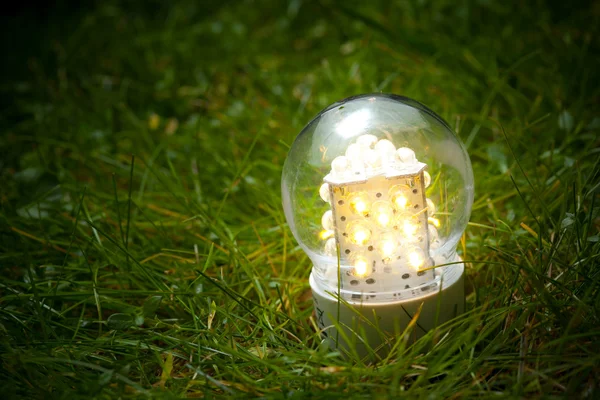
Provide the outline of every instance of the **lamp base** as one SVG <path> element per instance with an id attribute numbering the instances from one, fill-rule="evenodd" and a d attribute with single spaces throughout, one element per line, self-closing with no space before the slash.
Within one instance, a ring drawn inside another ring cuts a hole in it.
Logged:
<path id="1" fill-rule="evenodd" d="M 360 356 L 384 357 L 389 353 L 396 338 L 404 332 L 416 314 L 420 313 L 412 329 L 407 331 L 411 341 L 415 341 L 430 330 L 463 313 L 465 308 L 464 283 L 464 265 L 454 265 L 458 270 L 451 274 L 441 285 L 439 290 L 420 296 L 393 302 L 366 302 L 338 301 L 337 295 L 325 291 L 317 285 L 312 273 L 309 280 L 312 291 L 317 322 L 325 342 L 330 348 L 340 350 L 344 353 Z"/>

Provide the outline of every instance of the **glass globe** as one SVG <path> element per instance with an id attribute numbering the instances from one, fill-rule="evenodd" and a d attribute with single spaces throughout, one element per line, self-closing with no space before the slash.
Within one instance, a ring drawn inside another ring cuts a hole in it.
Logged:
<path id="1" fill-rule="evenodd" d="M 338 294 L 349 301 L 387 302 L 416 297 L 434 291 L 447 274 L 453 274 L 461 261 L 456 252 L 456 246 L 469 220 L 474 190 L 472 169 L 469 157 L 462 143 L 446 122 L 426 106 L 405 97 L 383 94 L 370 94 L 352 97 L 329 106 L 308 123 L 293 143 L 285 163 L 282 176 L 282 199 L 287 222 L 297 241 L 313 262 L 312 275 L 315 283 L 324 291 Z"/>

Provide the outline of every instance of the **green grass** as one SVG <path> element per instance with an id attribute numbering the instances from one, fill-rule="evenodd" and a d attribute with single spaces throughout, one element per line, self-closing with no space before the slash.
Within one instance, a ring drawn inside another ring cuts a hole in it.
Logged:
<path id="1" fill-rule="evenodd" d="M 4 30 L 27 27 L 9 49 L 3 77 L 0 149 L 0 384 L 4 398 L 106 398 L 260 396 L 277 398 L 434 397 L 596 397 L 600 395 L 600 185 L 600 55 L 598 5 L 550 6 L 541 1 L 515 6 L 493 1 L 377 2 L 358 1 L 180 2 L 175 4 L 104 1 L 75 10 L 62 3 L 33 25 L 25 14 L 4 24 Z M 448 121 L 468 147 L 475 173 L 476 193 L 471 222 L 458 249 L 467 261 L 467 314 L 409 346 L 401 338 L 393 355 L 376 363 L 344 358 L 320 346 L 307 280 L 312 266 L 287 228 L 280 203 L 280 173 L 289 146 L 305 124 L 326 105 L 354 94 L 379 91 L 401 94 L 422 101 Z"/>

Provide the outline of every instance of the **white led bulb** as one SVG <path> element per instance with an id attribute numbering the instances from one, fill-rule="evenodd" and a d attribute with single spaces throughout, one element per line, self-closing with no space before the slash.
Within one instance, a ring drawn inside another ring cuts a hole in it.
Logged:
<path id="1" fill-rule="evenodd" d="M 310 279 L 318 323 L 324 337 L 332 347 L 347 348 L 354 345 L 360 354 L 367 352 L 365 342 L 385 353 L 386 342 L 402 332 L 414 314 L 422 306 L 416 337 L 464 311 L 463 266 L 456 252 L 456 245 L 467 224 L 473 199 L 473 177 L 469 158 L 461 142 L 441 118 L 420 103 L 399 96 L 375 94 L 354 97 L 328 107 L 309 123 L 294 142 L 285 164 L 282 179 L 282 194 L 285 213 L 290 229 L 314 264 Z M 344 329 L 349 342 L 341 343 L 335 329 Z M 357 338 L 362 331 L 366 337 Z M 387 336 L 381 337 L 381 329 Z"/>

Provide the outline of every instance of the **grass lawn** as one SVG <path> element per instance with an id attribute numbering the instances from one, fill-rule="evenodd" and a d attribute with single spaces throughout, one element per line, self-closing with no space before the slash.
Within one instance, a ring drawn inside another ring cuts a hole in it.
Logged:
<path id="1" fill-rule="evenodd" d="M 600 391 L 600 5 L 580 1 L 550 6 L 540 0 L 511 6 L 499 1 L 242 1 L 122 2 L 109 0 L 80 5 L 63 1 L 43 10 L 20 9 L 2 18 L 3 70 L 0 88 L 0 384 L 3 398 L 156 398 L 241 396 L 279 398 L 324 397 L 328 398 L 569 397 L 598 398 Z M 467 263 L 467 313 L 410 346 L 400 336 L 397 351 L 376 363 L 344 358 L 320 345 L 308 281 L 311 263 L 291 235 L 281 208 L 280 173 L 289 147 L 304 125 L 325 106 L 349 96 L 368 92 L 395 92 L 423 102 L 449 122 L 468 148 L 474 168 L 476 191 L 471 220 L 458 249 Z"/>

